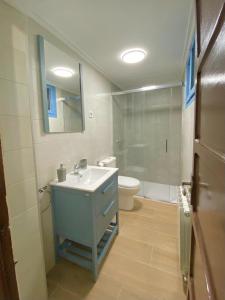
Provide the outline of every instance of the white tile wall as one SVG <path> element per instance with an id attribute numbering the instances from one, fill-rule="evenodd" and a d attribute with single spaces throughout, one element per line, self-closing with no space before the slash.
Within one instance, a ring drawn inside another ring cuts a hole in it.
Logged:
<path id="1" fill-rule="evenodd" d="M 46 284 L 45 279 L 43 275 L 45 271 L 43 261 L 42 246 L 40 240 L 40 236 L 39 217 L 37 209 L 35 205 L 34 207 L 28 210 L 12 219 L 11 226 L 11 231 L 13 247 L 15 259 L 19 262 L 16 268 L 16 272 L 18 280 L 18 284 L 20 295 L 20 299 L 35 300 L 46 299 Z"/>
<path id="2" fill-rule="evenodd" d="M 1 138 L 3 150 L 6 151 L 18 148 L 25 148 L 32 147 L 32 133 L 30 123 L 31 122 L 30 117 L 5 116 L 1 116 L 0 119 L 0 124 Z"/>
<path id="3" fill-rule="evenodd" d="M 0 78 L 0 88 L 1 92 L 0 95 L 0 99 L 1 115 L 20 116 L 29 116 L 30 112 L 30 108 L 28 94 L 28 90 L 26 85 L 19 84 L 12 81 L 6 80 L 2 78 Z"/>
<path id="4" fill-rule="evenodd" d="M 43 300 L 47 299 L 47 293 L 42 244 L 37 197 L 37 189 L 35 173 L 30 108 L 30 104 L 28 94 L 28 72 L 27 63 L 28 53 L 27 18 L 12 8 L 5 4 L 0 0 L 0 104 L 0 134 L 3 151 L 3 158 L 6 186 L 6 193 L 9 212 L 11 233 L 13 248 L 14 259 L 19 261 L 16 267 L 16 275 L 18 284 L 20 300 Z"/>
<path id="5" fill-rule="evenodd" d="M 5 170 L 5 176 L 6 186 L 10 186 L 24 180 L 29 179 L 35 176 L 34 163 L 33 150 L 30 146 L 30 148 L 23 148 L 16 150 L 12 150 L 3 152 L 3 159 Z"/>
<path id="6" fill-rule="evenodd" d="M 53 231 L 52 216 L 52 212 L 51 208 L 49 209 L 47 205 L 46 209 L 43 209 L 42 216 L 41 215 L 42 223 L 43 236 L 44 248 L 45 258 L 46 270 L 51 268 L 55 263 L 54 240 Z M 48 202 L 49 203 L 50 198 L 48 194 L 44 196 Z"/>
<path id="7" fill-rule="evenodd" d="M 73 165 L 83 157 L 87 158 L 89 164 L 94 164 L 100 159 L 112 154 L 112 101 L 111 96 L 99 96 L 103 93 L 110 93 L 115 87 L 100 74 L 95 70 L 79 58 L 77 54 L 70 49 L 59 40 L 31 19 L 29 19 L 29 42 L 30 56 L 29 61 L 31 77 L 30 81 L 32 121 L 37 175 L 38 187 L 44 186 L 56 177 L 56 170 L 61 162 L 64 163 L 68 170 L 72 169 Z M 37 54 L 37 34 L 41 34 L 57 47 L 61 49 L 74 57 L 74 59 L 82 63 L 83 73 L 83 88 L 85 119 L 85 131 L 81 133 L 45 134 L 43 130 L 43 121 L 41 92 L 38 55 Z M 51 208 L 47 209 L 50 199 L 50 195 L 46 193 L 40 197 L 41 210 L 45 211 L 41 214 L 46 268 L 47 273 L 54 265 L 54 257 L 53 234 Z M 89 111 L 93 111 L 94 115 L 93 119 L 88 118 Z"/>
<path id="8" fill-rule="evenodd" d="M 36 185 L 36 181 L 34 177 L 32 177 L 7 187 L 7 199 L 8 207 L 10 215 L 12 218 L 20 214 L 36 205 L 37 205 Z"/>
<path id="9" fill-rule="evenodd" d="M 0 46 L 0 58 L 1 56 L 0 65 L 0 77 L 3 78 L 17 82 L 24 83 L 25 85 L 27 78 L 27 68 L 23 67 L 26 66 L 26 61 L 27 57 L 25 52 L 7 45 L 8 44 L 1 43 Z"/>

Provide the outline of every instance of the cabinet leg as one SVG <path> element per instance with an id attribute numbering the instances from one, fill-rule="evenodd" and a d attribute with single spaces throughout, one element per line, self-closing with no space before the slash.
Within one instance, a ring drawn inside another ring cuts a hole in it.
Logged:
<path id="1" fill-rule="evenodd" d="M 92 248 L 92 265 L 93 279 L 95 283 L 97 281 L 98 273 L 97 255 L 97 245 L 94 245 Z"/>
<path id="2" fill-rule="evenodd" d="M 119 210 L 116 214 L 116 218 L 117 230 L 117 236 L 119 233 Z"/>
<path id="3" fill-rule="evenodd" d="M 56 233 L 55 235 L 55 242 L 54 240 L 55 244 L 55 260 L 57 261 L 59 258 L 58 248 L 60 243 L 59 238 L 59 237 Z"/>
<path id="4" fill-rule="evenodd" d="M 93 281 L 96 282 L 98 277 L 98 273 L 96 272 L 94 272 L 93 275 Z"/>

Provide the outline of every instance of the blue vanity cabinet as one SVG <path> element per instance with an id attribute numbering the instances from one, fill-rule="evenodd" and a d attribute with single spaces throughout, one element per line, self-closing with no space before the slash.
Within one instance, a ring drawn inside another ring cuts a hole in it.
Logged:
<path id="1" fill-rule="evenodd" d="M 52 195 L 56 254 L 57 256 L 61 256 L 92 271 L 96 281 L 100 265 L 114 237 L 118 232 L 119 227 L 118 216 L 118 173 L 116 173 L 107 180 L 94 192 L 89 192 L 58 186 L 52 186 Z"/>
<path id="2" fill-rule="evenodd" d="M 66 188 L 62 188 L 54 187 L 52 190 L 53 199 L 54 219 L 54 227 L 55 233 L 62 238 L 65 238 L 88 246 L 92 246 L 92 231 L 91 233 L 92 224 L 91 195 L 92 194 Z"/>

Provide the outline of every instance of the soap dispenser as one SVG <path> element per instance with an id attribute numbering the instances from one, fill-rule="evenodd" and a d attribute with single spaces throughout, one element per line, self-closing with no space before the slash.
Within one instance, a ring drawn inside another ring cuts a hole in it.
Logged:
<path id="1" fill-rule="evenodd" d="M 60 167 L 61 168 L 57 169 L 58 182 L 61 182 L 66 181 L 66 167 L 65 169 L 63 165 L 61 162 Z"/>

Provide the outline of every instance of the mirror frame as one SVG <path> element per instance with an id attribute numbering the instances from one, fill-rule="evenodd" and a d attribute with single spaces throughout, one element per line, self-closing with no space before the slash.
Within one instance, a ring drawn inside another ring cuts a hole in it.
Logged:
<path id="1" fill-rule="evenodd" d="M 47 86 L 45 62 L 45 51 L 44 44 L 45 40 L 48 41 L 42 36 L 37 34 L 38 54 L 39 58 L 40 74 L 41 87 L 42 105 L 43 116 L 44 128 L 44 132 L 47 133 L 51 134 L 58 133 L 75 133 L 84 132 L 85 128 L 85 116 L 84 111 L 83 90 L 83 83 L 82 85 L 83 79 L 82 66 L 78 61 L 79 69 L 79 77 L 80 91 L 81 103 L 81 107 L 82 121 L 81 119 L 82 126 L 82 130 L 80 131 L 72 131 L 54 132 L 50 132 L 49 129 L 48 105 L 47 100 Z"/>

